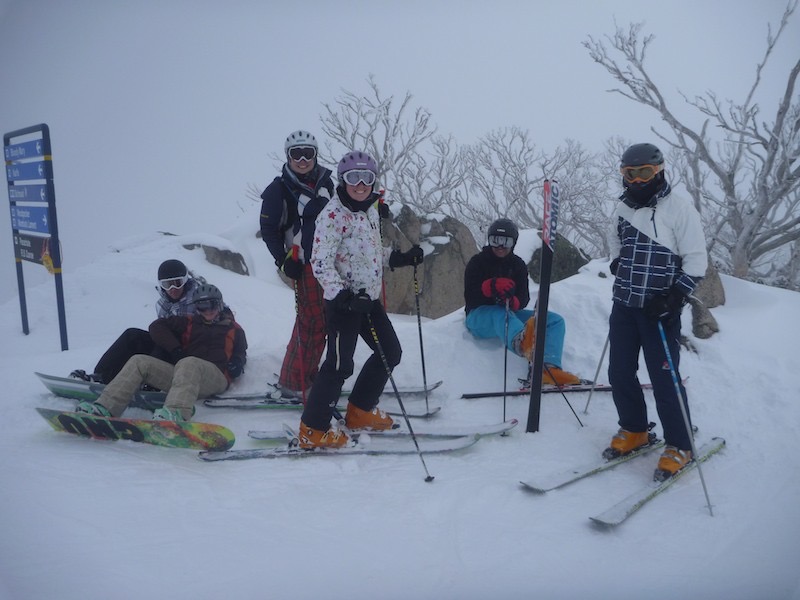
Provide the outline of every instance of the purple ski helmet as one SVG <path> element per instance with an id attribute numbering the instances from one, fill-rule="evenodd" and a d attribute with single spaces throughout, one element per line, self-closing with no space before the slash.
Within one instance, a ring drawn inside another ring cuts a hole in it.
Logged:
<path id="1" fill-rule="evenodd" d="M 359 169 L 368 170 L 374 173 L 377 178 L 378 173 L 378 169 L 376 161 L 366 153 L 361 151 L 348 152 L 338 163 L 337 174 L 340 181 L 344 172 Z"/>

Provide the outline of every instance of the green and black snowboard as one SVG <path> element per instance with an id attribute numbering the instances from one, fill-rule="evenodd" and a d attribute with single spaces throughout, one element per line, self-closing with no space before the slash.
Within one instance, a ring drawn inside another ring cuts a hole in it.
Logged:
<path id="1" fill-rule="evenodd" d="M 108 440 L 127 440 L 168 447 L 203 450 L 222 451 L 230 449 L 235 441 L 234 433 L 226 427 L 209 423 L 161 421 L 107 417 L 42 408 L 36 409 L 51 426 L 55 430 L 90 438 Z"/>

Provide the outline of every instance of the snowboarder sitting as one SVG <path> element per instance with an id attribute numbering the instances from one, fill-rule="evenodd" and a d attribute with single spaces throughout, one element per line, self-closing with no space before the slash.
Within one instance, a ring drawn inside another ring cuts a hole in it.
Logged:
<path id="1" fill-rule="evenodd" d="M 155 345 L 148 331 L 137 328 L 129 328 L 122 333 L 101 357 L 92 373 L 88 374 L 83 370 L 72 371 L 69 376 L 80 380 L 109 384 L 131 357 L 137 354 L 152 354 L 166 360 L 170 357 Z M 171 316 L 186 316 L 194 313 L 193 297 L 198 283 L 189 273 L 185 264 L 178 259 L 170 259 L 161 263 L 158 269 L 159 297 L 156 304 L 157 318 L 165 318 Z"/>
<path id="2" fill-rule="evenodd" d="M 523 309 L 530 301 L 528 274 L 525 262 L 513 252 L 519 235 L 518 227 L 510 219 L 502 218 L 491 223 L 488 232 L 488 244 L 477 254 L 471 258 L 465 270 L 464 283 L 465 309 L 466 313 L 465 326 L 477 338 L 498 338 L 506 343 L 507 348 L 530 362 L 533 355 L 535 336 L 535 311 Z M 543 383 L 553 385 L 575 385 L 581 382 L 580 378 L 561 369 L 565 329 L 565 320 L 556 313 L 548 311 L 545 341 Z M 508 336 L 506 339 L 506 302 L 508 306 Z"/>
<path id="3" fill-rule="evenodd" d="M 108 384 L 95 402 L 81 402 L 76 411 L 102 416 L 121 416 L 137 389 L 144 383 L 167 391 L 165 405 L 154 412 L 154 420 L 189 421 L 194 412 L 194 404 L 198 398 L 218 394 L 226 390 L 230 382 L 242 374 L 246 360 L 247 343 L 244 331 L 224 306 L 221 292 L 215 285 L 201 284 L 197 289 L 193 303 L 196 311 L 193 316 L 176 316 L 158 319 L 151 324 L 149 330 L 155 344 L 164 350 L 172 358 L 170 362 L 139 353 L 128 360 L 118 375 Z"/>

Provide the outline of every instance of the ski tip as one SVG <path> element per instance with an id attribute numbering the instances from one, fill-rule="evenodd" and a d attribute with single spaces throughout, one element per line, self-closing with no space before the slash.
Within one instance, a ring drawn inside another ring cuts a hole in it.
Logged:
<path id="1" fill-rule="evenodd" d="M 588 517 L 592 523 L 597 529 L 604 530 L 609 530 L 620 524 L 619 522 L 603 520 L 603 519 L 596 517 Z"/>
<path id="2" fill-rule="evenodd" d="M 528 483 L 520 480 L 519 482 L 522 489 L 528 492 L 534 493 L 539 495 L 543 495 L 546 491 L 537 487 L 535 487 Z"/>

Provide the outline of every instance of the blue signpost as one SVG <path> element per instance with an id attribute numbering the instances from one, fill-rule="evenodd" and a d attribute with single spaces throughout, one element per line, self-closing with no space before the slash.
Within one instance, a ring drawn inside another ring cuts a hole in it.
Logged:
<path id="1" fill-rule="evenodd" d="M 51 149 L 49 130 L 47 124 L 41 124 L 4 134 L 4 158 L 11 214 L 11 220 L 23 333 L 29 333 L 22 261 L 27 261 L 41 264 L 54 275 L 62 350 L 68 350 L 60 250 L 56 212 Z"/>

